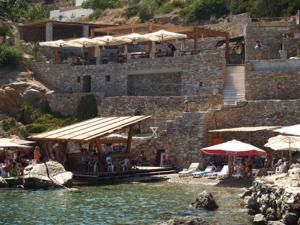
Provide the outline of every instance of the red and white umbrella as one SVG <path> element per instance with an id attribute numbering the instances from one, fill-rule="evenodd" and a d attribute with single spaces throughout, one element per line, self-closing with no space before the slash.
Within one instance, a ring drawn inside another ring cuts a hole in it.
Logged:
<path id="1" fill-rule="evenodd" d="M 266 155 L 265 151 L 250 144 L 244 143 L 236 140 L 232 140 L 227 142 L 208 147 L 200 149 L 201 154 L 215 155 L 219 155 L 236 156 L 253 156 Z"/>

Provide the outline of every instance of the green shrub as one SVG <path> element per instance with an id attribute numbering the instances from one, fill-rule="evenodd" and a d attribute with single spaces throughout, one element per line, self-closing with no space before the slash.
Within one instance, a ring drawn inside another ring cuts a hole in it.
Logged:
<path id="1" fill-rule="evenodd" d="M 227 15 L 229 12 L 226 2 L 226 0 L 194 0 L 189 4 L 187 4 L 187 5 L 181 12 L 186 21 L 192 22 L 193 21 L 198 21 L 210 19 L 210 17 L 214 16 L 218 18 L 222 16 Z"/>
<path id="2" fill-rule="evenodd" d="M 101 9 L 97 9 L 90 15 L 89 15 L 88 19 L 91 21 L 95 20 L 102 16 L 103 12 Z"/>
<path id="3" fill-rule="evenodd" d="M 4 44 L 0 45 L 0 68 L 7 67 L 12 67 L 12 68 L 16 67 L 22 63 L 23 62 L 24 62 L 22 51 L 17 48 L 13 46 L 11 46 L 7 44 Z"/>
<path id="4" fill-rule="evenodd" d="M 250 4 L 249 0 L 231 0 L 230 3 L 230 8 L 231 14 L 238 14 L 247 12 L 247 11 L 249 8 Z"/>
<path id="5" fill-rule="evenodd" d="M 186 1 L 180 0 L 173 0 L 175 1 L 165 3 L 165 4 L 160 7 L 158 11 L 160 13 L 169 13 L 173 11 L 175 9 L 177 9 L 184 8 L 186 3 L 184 2 Z"/>
<path id="6" fill-rule="evenodd" d="M 120 1 L 118 0 L 86 0 L 82 5 L 83 9 L 84 8 L 101 9 L 114 8 L 120 7 L 121 5 Z"/>
<path id="7" fill-rule="evenodd" d="M 80 120 L 84 120 L 92 118 L 97 116 L 98 115 L 97 104 L 96 99 L 94 95 L 86 95 L 88 96 L 83 96 L 80 101 L 77 110 L 76 117 Z"/>
<path id="8" fill-rule="evenodd" d="M 126 9 L 125 16 L 127 16 L 129 18 L 135 16 L 137 16 L 139 12 L 139 6 L 138 4 L 134 4 L 130 6 Z"/>
<path id="9" fill-rule="evenodd" d="M 25 128 L 21 123 L 17 122 L 15 118 L 9 117 L 6 118 L 1 121 L 3 131 L 8 135 L 14 135 L 26 137 L 27 133 L 26 129 Z"/>
<path id="10" fill-rule="evenodd" d="M 4 37 L 7 36 L 12 35 L 12 31 L 11 29 L 8 25 L 3 23 L 4 24 L 0 24 L 0 36 Z"/>
<path id="11" fill-rule="evenodd" d="M 40 117 L 30 124 L 26 125 L 26 131 L 29 133 L 37 133 L 44 132 L 50 130 L 51 130 L 64 126 L 71 124 L 75 121 L 77 121 L 73 118 L 61 118 L 54 116 L 56 115 L 48 114 L 43 114 L 45 115 L 41 115 Z"/>
<path id="12" fill-rule="evenodd" d="M 138 15 L 141 20 L 141 22 L 144 22 L 150 20 L 154 15 L 154 11 L 152 7 L 151 9 L 151 6 L 147 4 L 143 3 L 144 4 L 140 4 L 139 8 L 139 12 Z"/>

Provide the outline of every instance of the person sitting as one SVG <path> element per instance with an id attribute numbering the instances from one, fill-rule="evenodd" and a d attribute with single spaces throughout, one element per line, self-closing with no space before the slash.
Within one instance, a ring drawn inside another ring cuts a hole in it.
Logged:
<path id="1" fill-rule="evenodd" d="M 175 55 L 176 50 L 177 50 L 175 46 L 171 43 L 169 44 L 168 45 L 169 50 L 170 49 L 169 53 L 170 51 L 170 56 L 174 57 Z"/>
<path id="2" fill-rule="evenodd" d="M 138 156 L 138 165 L 143 166 L 145 166 L 146 161 L 146 157 L 144 151 L 142 150 Z"/>
<path id="3" fill-rule="evenodd" d="M 17 163 L 13 162 L 12 164 L 12 168 L 10 172 L 10 176 L 12 177 L 16 177 L 20 176 L 20 171 L 17 165 Z"/>

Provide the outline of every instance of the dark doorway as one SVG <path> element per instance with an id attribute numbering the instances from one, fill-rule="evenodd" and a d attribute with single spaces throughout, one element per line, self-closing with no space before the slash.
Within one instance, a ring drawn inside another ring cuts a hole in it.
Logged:
<path id="1" fill-rule="evenodd" d="M 91 76 L 83 76 L 83 90 L 81 91 L 86 92 L 91 92 Z"/>

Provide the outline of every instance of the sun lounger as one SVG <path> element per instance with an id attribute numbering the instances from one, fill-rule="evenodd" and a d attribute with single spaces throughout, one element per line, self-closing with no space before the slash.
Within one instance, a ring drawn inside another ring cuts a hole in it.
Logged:
<path id="1" fill-rule="evenodd" d="M 198 178 L 203 176 L 206 175 L 213 173 L 214 173 L 215 169 L 215 167 L 209 166 L 203 171 L 197 171 L 192 173 L 193 178 Z"/>
<path id="2" fill-rule="evenodd" d="M 188 169 L 184 169 L 178 173 L 179 177 L 189 176 L 194 172 L 195 172 L 199 170 L 199 163 L 191 163 L 190 167 Z"/>
<path id="3" fill-rule="evenodd" d="M 209 178 L 218 178 L 216 177 L 223 179 L 221 178 L 226 178 L 229 174 L 229 169 L 228 165 L 224 165 L 221 170 L 222 171 L 216 172 L 214 172 L 212 173 L 204 176 L 207 176 Z"/>

